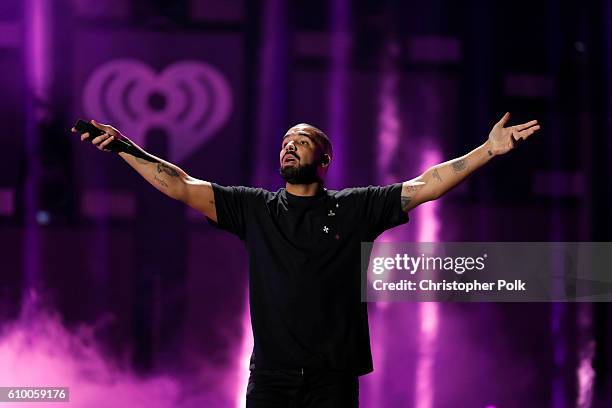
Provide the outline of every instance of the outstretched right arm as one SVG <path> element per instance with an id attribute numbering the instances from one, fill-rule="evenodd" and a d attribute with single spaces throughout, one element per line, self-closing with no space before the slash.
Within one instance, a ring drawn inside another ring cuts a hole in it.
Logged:
<path id="1" fill-rule="evenodd" d="M 106 147 L 112 140 L 119 139 L 127 140 L 142 152 L 144 156 L 151 159 L 137 158 L 125 152 L 120 152 L 119 155 L 144 178 L 152 185 L 160 191 L 170 197 L 183 202 L 195 209 L 214 221 L 217 221 L 216 209 L 213 190 L 211 183 L 191 177 L 184 171 L 177 166 L 161 159 L 146 152 L 112 126 L 100 124 L 92 120 L 91 123 L 106 133 L 93 139 L 92 143 L 100 150 L 107 151 Z M 86 133 L 81 136 L 81 141 L 90 136 Z M 73 128 L 73 132 L 77 131 Z"/>
<path id="2" fill-rule="evenodd" d="M 157 189 L 170 197 L 183 202 L 202 213 L 209 218 L 216 222 L 216 210 L 213 191 L 211 183 L 190 176 L 184 171 L 177 166 L 154 156 L 148 155 L 160 161 L 157 163 L 136 157 L 120 151 L 119 155 L 133 168 Z"/>

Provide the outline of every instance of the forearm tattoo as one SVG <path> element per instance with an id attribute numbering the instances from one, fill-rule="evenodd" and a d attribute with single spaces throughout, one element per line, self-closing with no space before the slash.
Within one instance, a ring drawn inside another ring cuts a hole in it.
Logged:
<path id="1" fill-rule="evenodd" d="M 177 177 L 180 175 L 179 174 L 176 170 L 169 166 L 163 163 L 158 163 L 157 166 L 157 173 L 164 173 L 172 177 Z"/>
<path id="2" fill-rule="evenodd" d="M 156 176 L 154 176 L 155 181 L 159 184 L 167 188 L 168 186 L 168 184 L 162 179 Z"/>
<path id="3" fill-rule="evenodd" d="M 452 167 L 455 172 L 460 172 L 466 169 L 467 165 L 467 163 L 466 159 L 459 159 L 457 160 L 452 162 Z"/>
<path id="4" fill-rule="evenodd" d="M 163 163 L 158 163 L 156 167 L 156 173 L 154 176 L 154 180 L 163 187 L 168 188 L 169 186 L 167 182 L 163 177 L 163 174 L 167 175 L 171 177 L 178 177 L 179 173 L 173 168 Z"/>

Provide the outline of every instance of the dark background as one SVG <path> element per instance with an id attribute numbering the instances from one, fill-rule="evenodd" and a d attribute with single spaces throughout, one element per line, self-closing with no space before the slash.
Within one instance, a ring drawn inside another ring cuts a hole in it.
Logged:
<path id="1" fill-rule="evenodd" d="M 492 125 L 508 110 L 513 124 L 538 118 L 543 129 L 508 155 L 496 159 L 448 195 L 411 212 L 411 222 L 388 233 L 383 239 L 402 241 L 609 241 L 611 190 L 612 3 L 608 1 L 417 1 L 72 0 L 5 0 L 0 3 L 0 296 L 0 385 L 70 385 L 73 406 L 103 406 L 101 395 L 113 406 L 240 406 L 244 393 L 251 336 L 248 319 L 246 252 L 238 239 L 208 227 L 202 216 L 155 191 L 119 158 L 84 145 L 68 130 L 79 116 L 112 124 L 152 153 L 176 163 L 194 177 L 231 185 L 254 185 L 276 190 L 283 185 L 277 171 L 281 136 L 295 123 L 308 122 L 325 130 L 335 144 L 329 186 L 335 188 L 410 180 L 431 165 L 462 155 L 484 142 Z M 366 407 L 603 407 L 612 405 L 611 305 L 607 304 L 380 304 L 369 304 L 375 372 L 361 379 L 361 404 Z"/>

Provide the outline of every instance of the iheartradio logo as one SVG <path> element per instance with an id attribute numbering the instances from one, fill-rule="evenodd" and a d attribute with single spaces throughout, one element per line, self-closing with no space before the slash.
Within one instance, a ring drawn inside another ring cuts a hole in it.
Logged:
<path id="1" fill-rule="evenodd" d="M 143 146 L 146 133 L 152 129 L 163 129 L 168 135 L 169 150 L 168 155 L 171 161 L 180 162 L 202 146 L 226 123 L 230 115 L 233 103 L 231 89 L 225 77 L 211 65 L 198 61 L 182 61 L 175 63 L 158 73 L 141 61 L 130 59 L 119 59 L 104 64 L 94 71 L 86 83 L 83 94 L 83 105 L 88 116 L 102 122 L 111 124 L 119 129 L 138 144 Z"/>

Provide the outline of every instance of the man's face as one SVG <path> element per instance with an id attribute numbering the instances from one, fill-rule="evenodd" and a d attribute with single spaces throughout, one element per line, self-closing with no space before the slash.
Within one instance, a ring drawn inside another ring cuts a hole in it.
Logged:
<path id="1" fill-rule="evenodd" d="M 320 147 L 314 141 L 312 137 L 312 132 L 307 126 L 299 126 L 290 129 L 283 139 L 279 156 L 280 164 L 280 173 L 286 181 L 292 184 L 308 184 L 318 180 L 319 174 L 318 168 L 321 163 L 322 152 Z"/>
<path id="2" fill-rule="evenodd" d="M 280 164 L 281 168 L 288 166 L 297 166 L 312 163 L 318 156 L 320 154 L 318 146 L 312 140 L 309 133 L 306 128 L 292 128 L 286 134 L 282 142 L 282 147 L 280 153 Z"/>

